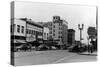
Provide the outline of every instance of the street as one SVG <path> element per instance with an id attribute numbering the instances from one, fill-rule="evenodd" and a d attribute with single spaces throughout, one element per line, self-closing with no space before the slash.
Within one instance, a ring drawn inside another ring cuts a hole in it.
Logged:
<path id="1" fill-rule="evenodd" d="M 15 52 L 15 66 L 30 65 L 43 64 L 47 64 L 62 63 L 77 62 L 83 62 L 92 61 L 96 61 L 96 59 L 97 61 L 96 56 L 86 55 L 82 55 L 75 53 L 71 53 L 66 50 L 52 50 L 50 51 L 39 51 L 25 52 Z"/>

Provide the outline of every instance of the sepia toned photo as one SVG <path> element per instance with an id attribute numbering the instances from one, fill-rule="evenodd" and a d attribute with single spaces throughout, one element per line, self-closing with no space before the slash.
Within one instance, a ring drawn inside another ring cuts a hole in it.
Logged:
<path id="1" fill-rule="evenodd" d="M 12 2 L 11 3 L 11 26 L 10 24 L 11 32 L 11 65 L 18 66 L 33 65 L 48 64 L 65 63 L 84 62 L 97 61 L 97 43 L 98 37 L 97 33 L 98 29 L 97 25 L 98 23 L 98 7 L 96 6 L 82 5 L 58 4 L 52 3 L 28 2 L 18 1 L 14 1 Z"/>

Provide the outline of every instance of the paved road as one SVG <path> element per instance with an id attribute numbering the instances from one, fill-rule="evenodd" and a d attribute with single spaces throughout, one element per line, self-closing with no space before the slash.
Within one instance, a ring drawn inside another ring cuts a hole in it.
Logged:
<path id="1" fill-rule="evenodd" d="M 73 62 L 90 61 L 95 61 L 96 60 L 96 56 L 94 56 L 80 55 L 75 53 L 71 53 L 66 50 L 58 50 L 54 51 L 40 51 L 26 52 L 19 52 L 15 53 L 15 64 L 16 66 L 29 65 L 42 64 L 57 63 Z"/>

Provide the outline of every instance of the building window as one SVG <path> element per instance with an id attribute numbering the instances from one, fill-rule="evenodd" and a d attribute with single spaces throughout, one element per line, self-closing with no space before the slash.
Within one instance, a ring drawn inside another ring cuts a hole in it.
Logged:
<path id="1" fill-rule="evenodd" d="M 33 30 L 31 30 L 31 34 L 33 34 Z"/>
<path id="2" fill-rule="evenodd" d="M 29 34 L 31 34 L 31 30 L 29 30 Z"/>
<path id="3" fill-rule="evenodd" d="M 50 34 L 52 34 L 52 31 L 50 31 Z"/>
<path id="4" fill-rule="evenodd" d="M 50 30 L 52 30 L 52 27 L 50 27 Z"/>
<path id="5" fill-rule="evenodd" d="M 55 33 L 53 33 L 53 36 L 55 36 Z"/>
<path id="6" fill-rule="evenodd" d="M 46 35 L 46 33 L 43 34 Z"/>
<path id="7" fill-rule="evenodd" d="M 55 19 L 55 17 L 52 18 Z"/>
<path id="8" fill-rule="evenodd" d="M 26 31 L 27 35 L 28 33 L 28 28 Z"/>
<path id="9" fill-rule="evenodd" d="M 59 30 L 59 34 L 62 34 L 61 30 L 60 32 Z"/>
<path id="10" fill-rule="evenodd" d="M 34 34 L 34 31 L 32 29 L 32 34 Z"/>
<path id="11" fill-rule="evenodd" d="M 60 31 L 60 26 L 59 29 Z"/>
<path id="12" fill-rule="evenodd" d="M 36 31 L 34 31 L 34 35 L 36 35 Z"/>
<path id="13" fill-rule="evenodd" d="M 35 35 L 35 31 L 33 31 L 34 36 Z"/>
<path id="14" fill-rule="evenodd" d="M 21 32 L 24 33 L 24 26 L 22 26 L 22 28 Z"/>
<path id="15" fill-rule="evenodd" d="M 62 38 L 62 36 L 58 36 L 58 38 Z"/>
<path id="16" fill-rule="evenodd" d="M 52 26 L 52 22 L 50 25 Z"/>
<path id="17" fill-rule="evenodd" d="M 62 30 L 62 27 L 59 27 L 59 30 Z"/>
<path id="18" fill-rule="evenodd" d="M 60 30 L 58 33 L 60 34 Z"/>
<path id="19" fill-rule="evenodd" d="M 47 32 L 47 36 L 48 38 L 48 34 Z"/>
<path id="20" fill-rule="evenodd" d="M 40 35 L 43 35 L 42 31 L 41 33 L 40 31 Z"/>
<path id="21" fill-rule="evenodd" d="M 55 28 L 55 25 L 52 27 Z"/>
<path id="22" fill-rule="evenodd" d="M 20 33 L 20 25 L 17 25 L 17 32 Z"/>
<path id="23" fill-rule="evenodd" d="M 31 33 L 29 34 L 32 34 L 32 29 L 31 31 L 30 29 Z"/>
<path id="24" fill-rule="evenodd" d="M 55 30 L 52 31 L 55 32 Z"/>
<path id="25" fill-rule="evenodd" d="M 59 26 L 63 25 L 61 24 L 63 23 L 59 23 Z"/>

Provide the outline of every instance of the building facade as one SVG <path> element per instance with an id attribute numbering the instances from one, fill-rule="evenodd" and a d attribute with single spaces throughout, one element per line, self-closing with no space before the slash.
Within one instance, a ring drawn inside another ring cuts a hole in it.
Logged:
<path id="1" fill-rule="evenodd" d="M 62 40 L 63 44 L 67 46 L 68 44 L 67 39 L 68 41 L 68 22 L 67 21 L 63 21 L 62 30 Z"/>
<path id="2" fill-rule="evenodd" d="M 61 45 L 66 44 L 67 46 L 67 32 L 68 26 L 65 21 L 64 22 L 61 18 L 60 20 L 60 16 L 53 16 L 53 20 L 50 22 L 44 23 L 44 26 L 47 26 L 49 29 L 49 39 L 54 39 L 52 40 L 58 41 L 58 45 Z"/>
<path id="3" fill-rule="evenodd" d="M 43 27 L 43 40 L 48 40 L 49 36 L 49 28 L 47 27 Z"/>
<path id="4" fill-rule="evenodd" d="M 73 29 L 68 29 L 68 43 L 70 47 L 72 45 L 75 44 L 75 30 Z"/>
<path id="5" fill-rule="evenodd" d="M 12 18 L 11 21 L 11 43 L 14 44 L 16 45 L 14 46 L 19 46 L 20 44 L 25 43 L 26 38 L 25 34 L 26 36 L 26 22 L 22 20 L 14 18 Z"/>
<path id="6" fill-rule="evenodd" d="M 53 16 L 52 31 L 52 36 L 54 40 L 58 40 L 58 45 L 63 45 L 62 40 L 62 26 L 63 22 L 60 18 L 60 16 Z"/>
<path id="7" fill-rule="evenodd" d="M 13 18 L 15 19 L 11 19 L 11 43 L 17 44 L 15 45 L 18 46 L 23 43 L 33 42 L 37 40 L 39 40 L 37 41 L 43 40 L 43 26 L 37 24 L 30 19 L 24 18 L 17 19 Z"/>
<path id="8" fill-rule="evenodd" d="M 30 19 L 28 20 L 27 18 L 26 23 L 26 38 L 27 42 L 32 42 L 38 40 L 43 40 L 43 26 L 36 24 L 35 22 Z"/>

